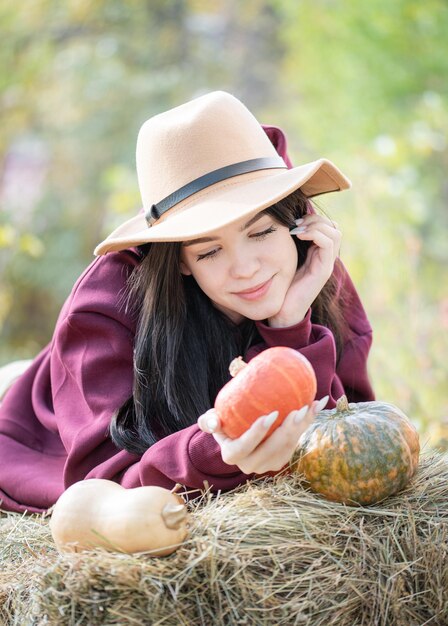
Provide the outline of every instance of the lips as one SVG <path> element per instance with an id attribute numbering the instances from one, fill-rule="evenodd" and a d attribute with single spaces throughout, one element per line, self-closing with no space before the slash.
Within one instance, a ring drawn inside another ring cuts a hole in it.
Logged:
<path id="1" fill-rule="evenodd" d="M 253 293 L 257 291 L 266 285 L 271 279 L 268 280 L 263 282 L 247 290 L 237 292 L 233 292 L 237 295 L 244 295 Z"/>
<path id="2" fill-rule="evenodd" d="M 235 291 L 234 294 L 246 300 L 256 300 L 264 296 L 267 292 L 272 282 L 272 278 L 271 278 L 263 283 L 260 283 L 249 289 L 245 289 L 244 291 Z"/>

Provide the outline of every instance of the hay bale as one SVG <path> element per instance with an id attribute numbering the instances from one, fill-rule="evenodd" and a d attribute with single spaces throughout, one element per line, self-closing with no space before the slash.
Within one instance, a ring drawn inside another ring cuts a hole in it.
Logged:
<path id="1" fill-rule="evenodd" d="M 259 480 L 214 498 L 206 491 L 201 500 L 191 501 L 191 533 L 185 544 L 169 557 L 149 558 L 145 555 L 128 555 L 99 551 L 88 553 L 60 555 L 55 551 L 46 517 L 5 514 L 0 518 L 0 618 L 5 624 L 66 625 L 127 624 L 177 625 L 239 625 L 386 626 L 448 625 L 448 455 L 432 451 L 422 455 L 419 468 L 413 480 L 402 493 L 374 506 L 355 508 L 328 502 L 307 491 L 299 477 L 290 476 Z"/>

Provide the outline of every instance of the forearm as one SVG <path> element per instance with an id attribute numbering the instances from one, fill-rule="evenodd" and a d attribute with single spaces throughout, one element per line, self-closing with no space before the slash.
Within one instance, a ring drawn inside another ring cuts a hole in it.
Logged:
<path id="1" fill-rule="evenodd" d="M 139 461 L 131 466 L 119 476 L 119 482 L 126 487 L 133 487 L 141 485 L 157 485 L 167 488 L 172 488 L 176 483 L 180 483 L 190 489 L 203 489 L 207 483 L 213 491 L 221 490 L 226 491 L 232 489 L 241 484 L 252 477 L 241 472 L 237 466 L 227 464 L 222 460 L 220 448 L 212 435 L 201 431 L 195 424 L 161 440 L 148 449 Z"/>

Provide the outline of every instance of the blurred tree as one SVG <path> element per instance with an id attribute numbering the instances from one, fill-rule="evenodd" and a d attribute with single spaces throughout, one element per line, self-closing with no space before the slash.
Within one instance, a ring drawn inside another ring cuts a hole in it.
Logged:
<path id="1" fill-rule="evenodd" d="M 336 199 L 322 199 L 322 205 L 335 207 L 344 232 L 342 254 L 362 294 L 375 329 L 375 340 L 371 360 L 371 371 L 378 397 L 390 399 L 415 418 L 433 442 L 447 436 L 448 388 L 446 358 L 448 343 L 446 316 L 448 262 L 448 185 L 445 174 L 448 164 L 447 128 L 448 124 L 448 4 L 438 0 L 422 3 L 412 0 L 398 0 L 392 4 L 383 0 L 360 4 L 352 0 L 340 1 L 319 0 L 311 2 L 280 1 L 276 4 L 285 20 L 282 35 L 287 50 L 281 73 L 283 89 L 298 106 L 281 108 L 285 125 L 297 129 L 293 149 L 309 159 L 325 154 L 335 159 L 354 181 L 353 192 Z"/>
<path id="2" fill-rule="evenodd" d="M 49 340 L 59 307 L 82 269 L 91 261 L 93 247 L 115 225 L 138 210 L 140 202 L 134 164 L 135 137 L 143 120 L 211 88 L 225 88 L 253 100 L 253 106 L 271 92 L 270 78 L 262 72 L 262 60 L 277 58 L 275 16 L 268 2 L 250 1 L 240 14 L 237 2 L 217 4 L 162 0 L 145 3 L 134 0 L 64 0 L 28 0 L 19 7 L 10 1 L 0 7 L 3 43 L 0 53 L 0 103 L 5 122 L 0 129 L 1 181 L 0 261 L 3 281 L 0 290 L 0 322 L 3 338 L 0 361 L 33 354 Z"/>

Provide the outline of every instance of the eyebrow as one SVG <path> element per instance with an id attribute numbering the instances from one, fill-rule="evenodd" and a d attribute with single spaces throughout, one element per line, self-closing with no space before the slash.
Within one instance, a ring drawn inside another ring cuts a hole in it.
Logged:
<path id="1" fill-rule="evenodd" d="M 239 230 L 240 233 L 247 229 L 262 217 L 265 215 L 267 210 L 265 209 L 258 213 L 244 224 Z M 217 240 L 217 238 L 207 237 L 202 237 L 184 242 L 183 243 L 183 247 L 186 247 L 201 243 L 211 242 Z"/>

